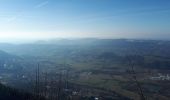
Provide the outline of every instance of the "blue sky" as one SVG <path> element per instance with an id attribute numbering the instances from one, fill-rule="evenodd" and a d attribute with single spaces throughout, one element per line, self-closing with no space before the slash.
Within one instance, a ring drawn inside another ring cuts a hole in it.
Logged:
<path id="1" fill-rule="evenodd" d="M 34 39 L 57 38 L 74 38 L 85 37 L 108 38 L 135 38 L 158 39 L 169 39 L 170 35 L 170 0 L 0 0 L 0 40 L 13 39 Z"/>

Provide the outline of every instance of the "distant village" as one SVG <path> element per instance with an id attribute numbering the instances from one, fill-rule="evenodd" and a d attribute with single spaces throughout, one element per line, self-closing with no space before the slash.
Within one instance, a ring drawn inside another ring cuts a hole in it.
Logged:
<path id="1" fill-rule="evenodd" d="M 169 74 L 164 75 L 160 73 L 158 73 L 158 76 L 153 76 L 148 79 L 153 80 L 170 80 L 170 78 Z"/>

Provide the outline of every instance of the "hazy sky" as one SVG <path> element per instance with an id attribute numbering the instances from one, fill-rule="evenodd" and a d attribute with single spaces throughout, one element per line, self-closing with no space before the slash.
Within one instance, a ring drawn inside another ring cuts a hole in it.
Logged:
<path id="1" fill-rule="evenodd" d="M 27 39 L 48 38 L 63 37 L 61 38 L 74 37 L 87 37 L 110 38 L 151 38 L 155 39 L 159 38 L 166 39 L 170 38 L 170 0 L 0 0 L 0 38 L 2 42 L 2 40 L 19 39 Z"/>

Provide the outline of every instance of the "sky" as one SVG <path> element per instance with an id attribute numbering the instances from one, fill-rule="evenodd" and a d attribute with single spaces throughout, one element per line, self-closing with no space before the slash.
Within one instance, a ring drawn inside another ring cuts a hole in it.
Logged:
<path id="1" fill-rule="evenodd" d="M 12 41 L 17 40 L 38 39 L 61 38 L 117 38 L 128 38 L 151 39 L 170 39 L 170 0 L 0 0 L 0 41 Z"/>

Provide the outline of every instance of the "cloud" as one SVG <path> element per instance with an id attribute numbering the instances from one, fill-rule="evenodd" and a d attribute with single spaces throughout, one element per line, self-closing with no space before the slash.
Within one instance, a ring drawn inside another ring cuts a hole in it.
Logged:
<path id="1" fill-rule="evenodd" d="M 35 6 L 35 8 L 40 8 L 48 4 L 49 2 L 50 1 L 46 1 L 42 2 Z"/>
<path id="2" fill-rule="evenodd" d="M 7 22 L 12 22 L 18 19 L 18 17 L 24 17 L 23 12 L 20 12 L 19 15 L 13 16 L 12 17 L 9 17 L 7 18 Z M 45 1 L 38 4 L 38 5 L 35 6 L 35 8 L 40 8 L 46 5 L 49 3 L 49 1 Z M 25 16 L 25 17 L 30 17 L 30 16 Z M 31 17 L 32 17 L 32 16 Z"/>

